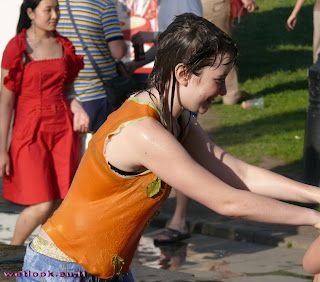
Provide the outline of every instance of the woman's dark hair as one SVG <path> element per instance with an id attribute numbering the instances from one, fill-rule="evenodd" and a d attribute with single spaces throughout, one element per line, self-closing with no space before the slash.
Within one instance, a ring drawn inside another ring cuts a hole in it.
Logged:
<path id="1" fill-rule="evenodd" d="M 196 75 L 200 75 L 203 68 L 207 66 L 220 65 L 226 55 L 230 56 L 230 61 L 225 64 L 234 64 L 238 54 L 238 48 L 231 38 L 212 23 L 203 18 L 190 13 L 185 13 L 175 17 L 175 19 L 159 37 L 157 45 L 154 67 L 147 81 L 147 87 L 151 88 L 155 87 L 160 94 L 162 107 L 164 107 L 163 95 L 172 75 L 173 77 L 171 103 L 171 108 L 174 96 L 176 80 L 174 73 L 175 68 L 180 62 L 184 64 L 188 73 L 192 73 Z"/>
<path id="2" fill-rule="evenodd" d="M 37 7 L 42 0 L 24 0 L 21 6 L 20 11 L 20 15 L 17 27 L 17 34 L 21 32 L 24 28 L 29 28 L 31 25 L 31 21 L 28 15 L 27 14 L 27 9 L 30 8 L 33 10 Z"/>

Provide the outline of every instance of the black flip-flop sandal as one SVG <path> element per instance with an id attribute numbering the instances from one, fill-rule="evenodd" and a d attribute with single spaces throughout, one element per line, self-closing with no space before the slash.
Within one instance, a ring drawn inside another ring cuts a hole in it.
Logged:
<path id="1" fill-rule="evenodd" d="M 161 232 L 157 235 L 163 235 L 169 237 L 169 239 L 165 239 L 161 240 L 155 238 L 154 241 L 154 243 L 173 243 L 178 242 L 182 240 L 187 239 L 191 237 L 191 235 L 190 233 L 182 234 L 180 231 L 169 228 L 166 228 Z"/>

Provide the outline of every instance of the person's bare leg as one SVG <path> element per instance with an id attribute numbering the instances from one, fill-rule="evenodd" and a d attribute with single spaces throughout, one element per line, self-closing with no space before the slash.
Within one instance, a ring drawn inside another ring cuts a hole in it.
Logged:
<path id="1" fill-rule="evenodd" d="M 182 234 L 188 233 L 188 228 L 186 224 L 186 220 L 188 203 L 189 199 L 186 195 L 179 191 L 176 191 L 176 206 L 174 214 L 168 227 L 169 228 L 180 231 Z"/>
<path id="2" fill-rule="evenodd" d="M 52 201 L 48 201 L 43 203 L 32 205 L 24 209 L 19 216 L 17 220 L 12 241 L 11 240 L 11 245 L 23 245 L 25 241 L 30 235 L 39 225 L 44 223 L 52 213 L 52 210 L 54 203 L 53 199 Z"/>
<path id="3" fill-rule="evenodd" d="M 168 226 L 168 228 L 170 228 L 178 231 L 184 234 L 188 233 L 188 228 L 186 222 L 187 210 L 189 198 L 184 194 L 179 191 L 176 191 L 176 206 L 174 214 Z M 166 240 L 171 239 L 167 236 L 162 234 L 159 234 L 154 237 L 154 239 L 159 240 Z"/>
<path id="4" fill-rule="evenodd" d="M 53 204 L 52 211 L 50 216 L 51 218 L 51 216 L 54 212 L 54 211 L 58 209 L 61 204 L 63 200 L 64 199 L 55 199 L 53 200 Z"/>

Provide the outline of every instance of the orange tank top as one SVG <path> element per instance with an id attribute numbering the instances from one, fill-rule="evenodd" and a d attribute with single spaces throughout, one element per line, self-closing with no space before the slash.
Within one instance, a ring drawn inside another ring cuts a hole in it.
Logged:
<path id="1" fill-rule="evenodd" d="M 97 277 L 106 279 L 120 273 L 128 273 L 131 262 L 146 225 L 167 198 L 170 192 L 170 187 L 160 181 L 156 175 L 147 170 L 135 176 L 121 176 L 111 169 L 103 154 L 105 144 L 110 136 L 117 133 L 122 127 L 145 118 L 151 118 L 159 122 L 159 113 L 153 103 L 143 102 L 134 97 L 130 97 L 116 112 L 112 113 L 93 137 L 75 175 L 70 189 L 62 204 L 49 220 L 44 224 L 43 228 L 60 250 L 85 268 L 88 272 Z"/>

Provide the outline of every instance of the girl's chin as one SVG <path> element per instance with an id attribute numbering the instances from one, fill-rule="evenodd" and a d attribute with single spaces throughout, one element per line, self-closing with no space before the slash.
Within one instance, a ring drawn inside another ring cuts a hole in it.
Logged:
<path id="1" fill-rule="evenodd" d="M 209 108 L 205 107 L 202 107 L 197 111 L 199 114 L 203 114 L 207 112 Z"/>
<path id="2" fill-rule="evenodd" d="M 212 105 L 212 103 L 206 103 L 202 104 L 202 105 L 199 109 L 199 113 L 202 114 L 207 112 Z"/>

